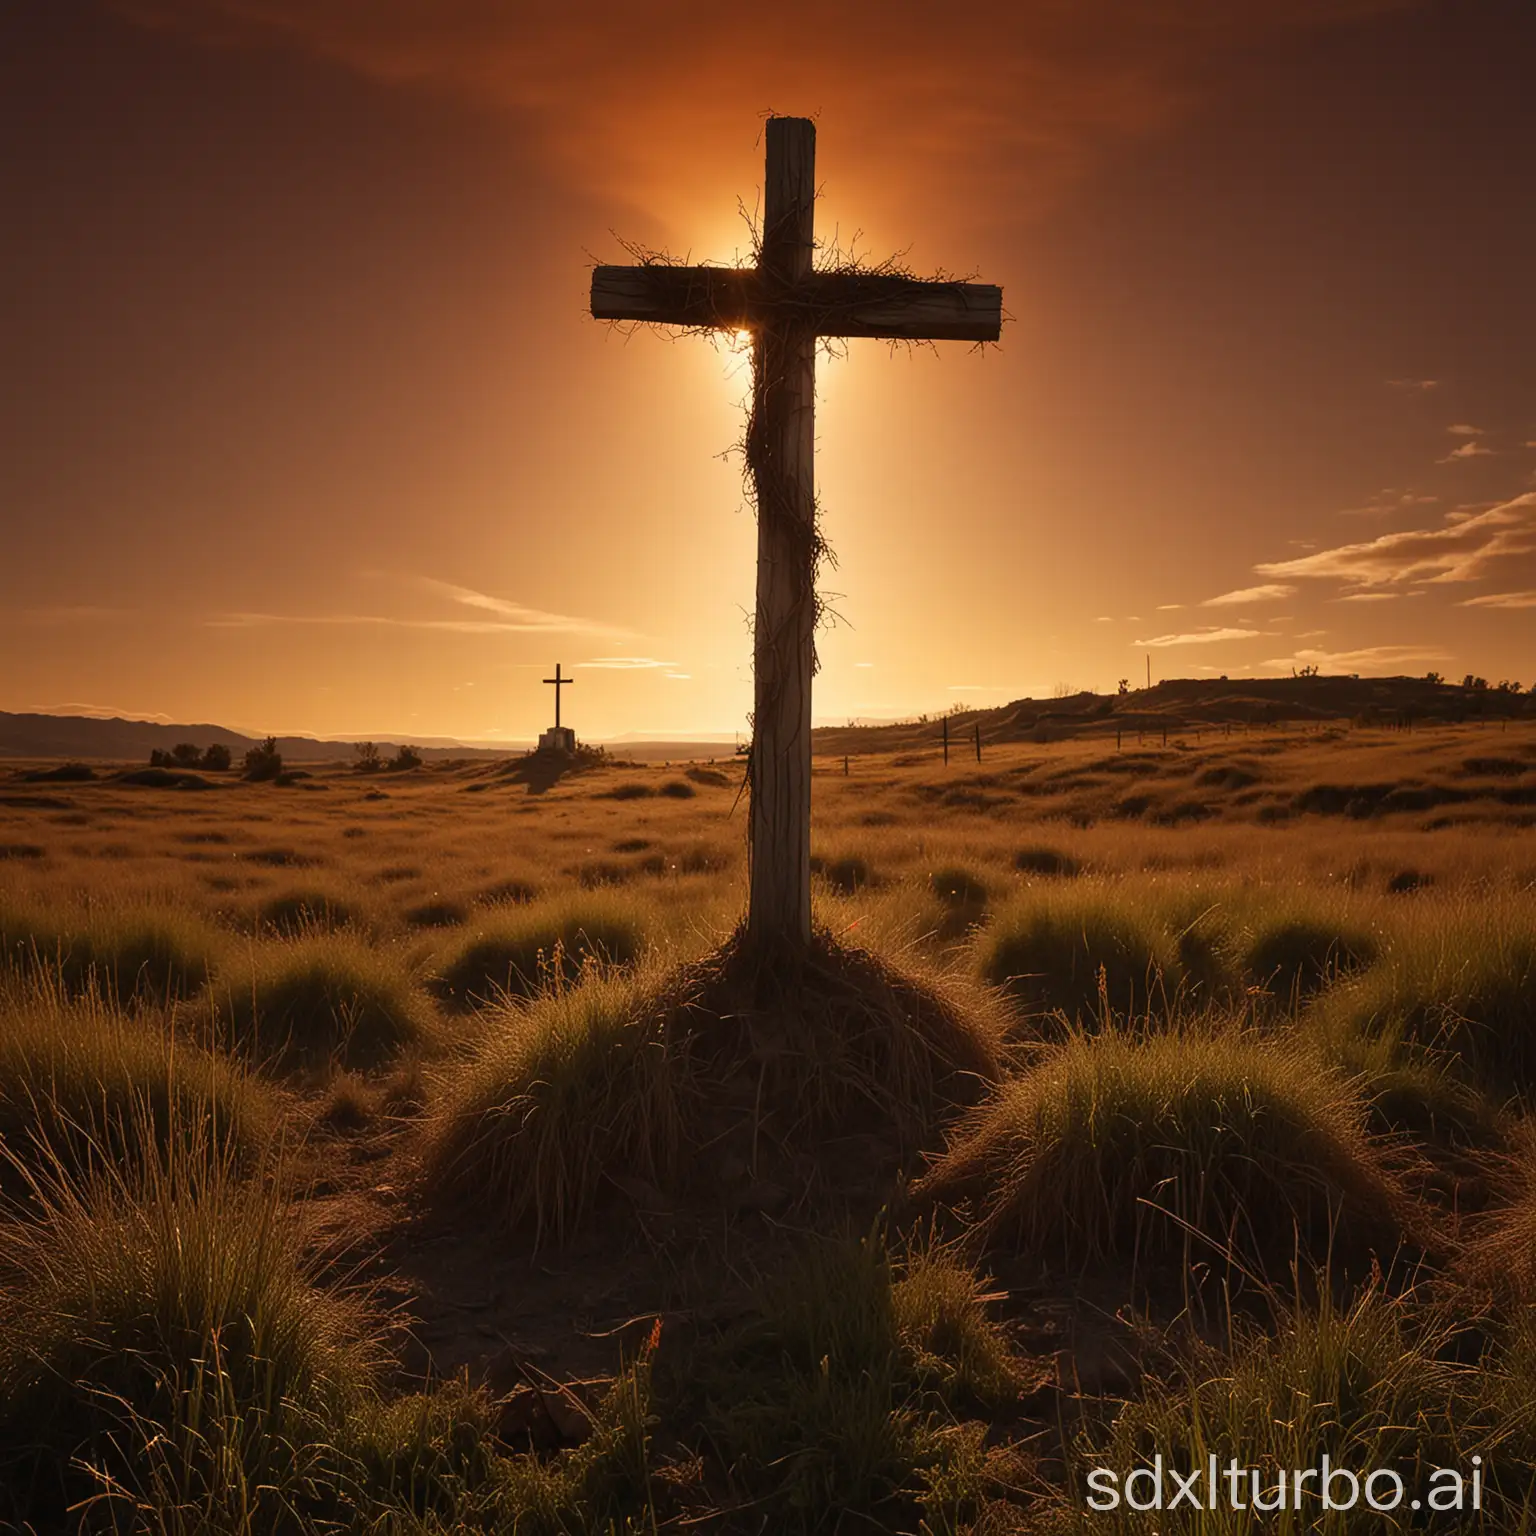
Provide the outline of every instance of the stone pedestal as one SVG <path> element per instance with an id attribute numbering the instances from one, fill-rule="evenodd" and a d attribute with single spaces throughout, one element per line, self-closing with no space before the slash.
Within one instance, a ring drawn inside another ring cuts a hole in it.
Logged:
<path id="1" fill-rule="evenodd" d="M 561 726 L 556 726 L 544 731 L 539 738 L 538 751 L 557 751 L 573 755 L 576 750 L 576 737 L 573 729 Z"/>

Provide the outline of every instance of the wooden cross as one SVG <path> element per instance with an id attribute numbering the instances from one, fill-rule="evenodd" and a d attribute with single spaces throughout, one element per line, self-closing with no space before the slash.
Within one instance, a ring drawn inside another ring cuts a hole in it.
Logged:
<path id="1" fill-rule="evenodd" d="M 992 285 L 919 280 L 883 272 L 817 271 L 814 267 L 814 124 L 805 118 L 775 117 L 767 121 L 764 207 L 758 263 L 753 269 L 673 265 L 597 266 L 592 277 L 591 312 L 595 318 L 752 333 L 753 403 L 746 445 L 758 516 L 758 563 L 754 645 L 754 708 L 748 772 L 750 787 L 748 939 L 761 944 L 805 944 L 810 938 L 811 679 L 815 670 L 815 571 L 822 547 L 816 527 L 814 456 L 815 349 L 819 337 L 994 341 L 1001 335 L 1001 289 Z"/>
<path id="2" fill-rule="evenodd" d="M 561 664 L 557 663 L 555 678 L 542 680 L 545 684 L 554 686 L 555 692 L 555 729 L 560 729 L 561 689 L 565 686 L 573 685 L 575 679 L 561 677 Z"/>

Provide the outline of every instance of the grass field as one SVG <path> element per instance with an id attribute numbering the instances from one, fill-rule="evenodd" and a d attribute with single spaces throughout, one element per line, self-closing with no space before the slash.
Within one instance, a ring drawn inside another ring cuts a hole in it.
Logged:
<path id="1" fill-rule="evenodd" d="M 547 780 L 517 763 L 456 763 L 362 775 L 339 763 L 273 782 L 13 763 L 0 778 L 0 1527 L 164 1532 L 1009 1531 L 1354 1531 L 1388 1516 L 1324 1509 L 1314 1490 L 1276 1515 L 1089 1508 L 1091 1469 L 1238 1462 L 1263 1476 L 1318 1464 L 1395 1469 L 1417 1497 L 1440 1467 L 1477 1479 L 1478 1509 L 1395 1514 L 1400 1528 L 1525 1530 L 1536 1506 L 1536 879 L 1536 725 L 1517 722 L 1390 731 L 1326 725 L 1001 745 L 944 766 L 933 742 L 818 760 L 814 804 L 818 940 L 810 958 L 776 966 L 730 942 L 746 898 L 739 762 L 599 766 Z"/>

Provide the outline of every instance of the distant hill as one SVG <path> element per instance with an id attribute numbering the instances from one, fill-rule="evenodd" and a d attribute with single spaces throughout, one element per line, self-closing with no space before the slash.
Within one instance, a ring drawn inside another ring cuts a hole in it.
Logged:
<path id="1" fill-rule="evenodd" d="M 948 716 L 950 736 L 957 750 L 980 729 L 982 742 L 1051 741 L 1129 731 L 1175 733 L 1210 727 L 1340 721 L 1368 724 L 1425 724 L 1536 716 L 1536 695 L 1399 677 L 1315 676 L 1252 680 L 1172 679 L 1114 696 L 1083 692 L 1063 698 L 1017 700 L 992 709 L 955 711 Z M 943 715 L 887 724 L 820 728 L 813 733 L 814 751 L 825 755 L 898 750 L 932 742 L 943 733 Z"/>
<path id="2" fill-rule="evenodd" d="M 258 744 L 257 739 L 215 724 L 164 724 L 133 720 L 0 712 L 0 758 L 68 759 L 147 762 L 152 750 L 169 750 L 182 741 L 204 748 L 217 742 L 229 748 L 237 763 L 248 749 Z M 276 744 L 286 762 L 336 761 L 352 758 L 352 744 L 300 736 L 280 736 Z M 511 755 L 513 748 L 473 748 L 439 738 L 413 744 L 427 759 L 445 757 L 494 759 Z M 378 741 L 379 751 L 388 757 L 398 751 L 399 743 Z"/>

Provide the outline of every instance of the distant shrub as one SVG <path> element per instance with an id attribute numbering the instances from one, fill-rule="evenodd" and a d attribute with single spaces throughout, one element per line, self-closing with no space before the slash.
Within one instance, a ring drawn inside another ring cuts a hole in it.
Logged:
<path id="1" fill-rule="evenodd" d="M 630 781 L 619 784 L 607 792 L 607 798 L 623 801 L 649 797 L 654 793 L 652 786 L 636 781 Z"/>
<path id="2" fill-rule="evenodd" d="M 202 755 L 201 751 L 196 744 L 184 742 L 175 745 L 171 751 L 171 758 L 176 766 L 187 767 L 195 767 L 200 764 Z"/>
<path id="3" fill-rule="evenodd" d="M 703 766 L 693 766 L 686 770 L 686 777 L 697 784 L 714 787 L 727 787 L 733 782 L 728 775 L 719 769 Z"/>
<path id="4" fill-rule="evenodd" d="M 354 767 L 356 771 L 370 773 L 379 771 L 383 761 L 379 747 L 372 740 L 354 744 Z"/>
<path id="5" fill-rule="evenodd" d="M 421 767 L 424 760 L 422 754 L 412 745 L 401 745 L 396 755 L 389 763 L 389 768 L 394 771 L 408 771 Z"/>
<path id="6" fill-rule="evenodd" d="M 227 771 L 232 765 L 232 755 L 229 747 L 222 743 L 212 743 L 203 751 L 200 762 L 200 767 L 210 771 Z"/>
<path id="7" fill-rule="evenodd" d="M 238 964 L 220 973 L 208 994 L 216 1023 L 227 1025 L 233 1044 L 254 1061 L 284 1068 L 336 1064 L 349 1068 L 366 1068 L 388 1060 L 404 1047 L 425 1041 L 432 1031 L 429 1013 L 404 973 L 387 952 L 346 935 L 332 934 L 253 946 Z"/>
<path id="8" fill-rule="evenodd" d="M 248 750 L 244 760 L 244 778 L 253 781 L 274 781 L 282 771 L 282 757 L 277 747 L 275 738 L 269 736 L 263 743 Z"/>
<path id="9" fill-rule="evenodd" d="M 658 790 L 658 794 L 664 797 L 676 799 L 689 799 L 694 798 L 697 792 L 693 785 L 684 779 L 674 779 L 663 783 Z"/>
<path id="10" fill-rule="evenodd" d="M 97 776 L 95 770 L 86 764 L 78 762 L 67 762 L 48 769 L 38 769 L 27 772 L 22 775 L 23 782 L 35 783 L 46 782 L 85 782 L 94 781 Z"/>

